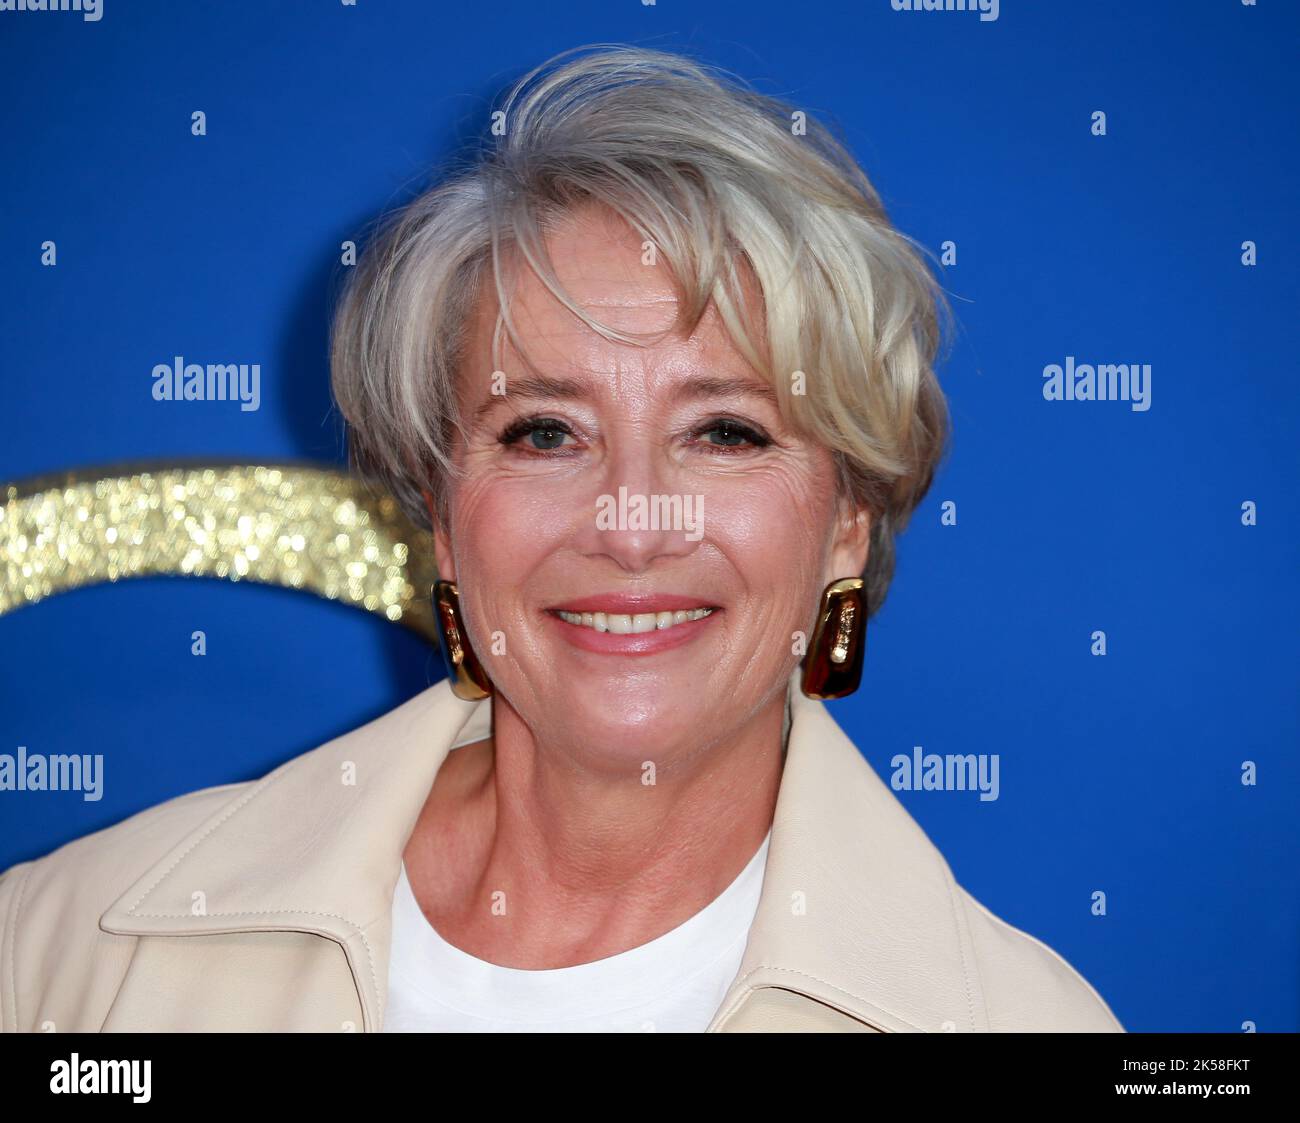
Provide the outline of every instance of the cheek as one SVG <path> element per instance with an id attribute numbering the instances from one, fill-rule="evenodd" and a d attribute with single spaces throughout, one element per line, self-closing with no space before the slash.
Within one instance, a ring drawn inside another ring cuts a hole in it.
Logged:
<path id="1" fill-rule="evenodd" d="M 564 516 L 572 507 L 550 489 L 525 486 L 525 481 L 489 475 L 460 481 L 451 497 L 451 545 L 462 590 L 471 598 L 488 600 L 509 595 L 523 587 L 525 577 L 544 563 L 556 551 L 570 532 Z"/>
<path id="2" fill-rule="evenodd" d="M 808 586 L 819 582 L 828 557 L 834 506 L 828 475 L 812 464 L 753 471 L 706 492 L 705 536 L 727 555 L 756 591 L 773 592 L 788 590 L 793 598 L 804 598 Z"/>

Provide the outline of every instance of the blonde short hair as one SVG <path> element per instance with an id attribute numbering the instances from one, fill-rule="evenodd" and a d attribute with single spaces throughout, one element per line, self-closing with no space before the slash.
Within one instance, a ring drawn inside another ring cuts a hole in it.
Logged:
<path id="1" fill-rule="evenodd" d="M 874 187 L 840 141 L 784 103 L 756 92 L 717 69 L 680 55 L 615 44 L 566 51 L 521 78 L 504 96 L 490 142 L 452 166 L 436 185 L 379 221 L 373 239 L 346 280 L 332 328 L 331 358 L 334 395 L 351 430 L 350 450 L 357 469 L 389 489 L 412 517 L 427 525 L 426 491 L 442 513 L 459 415 L 455 378 L 468 326 L 487 277 L 495 285 L 506 328 L 513 334 L 503 273 L 506 258 L 523 258 L 559 300 L 607 339 L 640 342 L 601 324 L 573 303 L 555 278 L 543 241 L 560 220 L 585 204 L 607 205 L 656 248 L 680 288 L 679 315 L 690 332 L 712 301 L 737 349 L 775 387 L 781 412 L 797 430 L 833 451 L 841 488 L 873 513 L 866 578 L 870 611 L 882 603 L 894 569 L 894 538 L 928 489 L 946 441 L 949 414 L 933 370 L 948 306 L 917 245 L 892 227 Z M 758 281 L 764 306 L 746 309 L 739 268 Z"/>

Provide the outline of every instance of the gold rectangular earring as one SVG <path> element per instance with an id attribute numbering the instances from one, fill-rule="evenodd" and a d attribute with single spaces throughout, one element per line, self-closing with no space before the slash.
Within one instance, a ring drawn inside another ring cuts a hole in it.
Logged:
<path id="1" fill-rule="evenodd" d="M 471 647 L 461 624 L 457 586 L 450 581 L 439 580 L 433 585 L 432 598 L 435 618 L 439 632 L 440 644 L 452 690 L 457 697 L 467 700 L 480 700 L 492 694 L 491 683 Z"/>
<path id="2" fill-rule="evenodd" d="M 865 582 L 860 577 L 834 581 L 824 590 L 813 635 L 804 660 L 801 686 L 804 694 L 815 699 L 840 698 L 855 691 L 860 683 L 865 651 L 867 612 Z"/>

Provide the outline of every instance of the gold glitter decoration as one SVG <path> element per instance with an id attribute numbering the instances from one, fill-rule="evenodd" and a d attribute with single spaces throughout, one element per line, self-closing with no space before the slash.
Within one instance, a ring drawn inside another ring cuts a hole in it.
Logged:
<path id="1" fill-rule="evenodd" d="M 0 486 L 0 615 L 73 588 L 136 577 L 174 575 L 256 582 L 304 590 L 362 608 L 408 626 L 436 644 L 438 638 L 428 593 L 437 577 L 431 535 L 409 521 L 392 498 L 335 468 L 307 465 L 169 464 L 85 471 Z"/>

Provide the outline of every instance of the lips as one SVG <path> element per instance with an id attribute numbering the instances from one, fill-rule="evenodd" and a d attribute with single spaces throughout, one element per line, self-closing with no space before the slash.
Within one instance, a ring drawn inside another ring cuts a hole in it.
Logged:
<path id="1" fill-rule="evenodd" d="M 690 641 L 706 629 L 721 612 L 720 608 L 699 597 L 674 594 L 598 594 L 566 601 L 547 610 L 546 615 L 554 621 L 567 641 L 578 648 L 602 654 L 646 655 L 675 648 Z"/>
<path id="2" fill-rule="evenodd" d="M 687 611 L 703 608 L 715 608 L 720 607 L 707 599 L 696 596 L 671 594 L 640 594 L 621 593 L 617 594 L 597 594 L 570 600 L 550 606 L 548 611 L 557 612 L 562 611 L 576 614 L 601 612 L 607 614 L 632 615 L 648 613 Z"/>
<path id="3" fill-rule="evenodd" d="M 567 623 L 594 629 L 598 632 L 608 632 L 616 634 L 642 634 L 657 630 L 663 630 L 702 619 L 716 610 L 709 608 L 700 608 L 692 610 L 664 611 L 627 614 L 596 612 L 571 613 L 560 609 L 555 613 Z"/>

